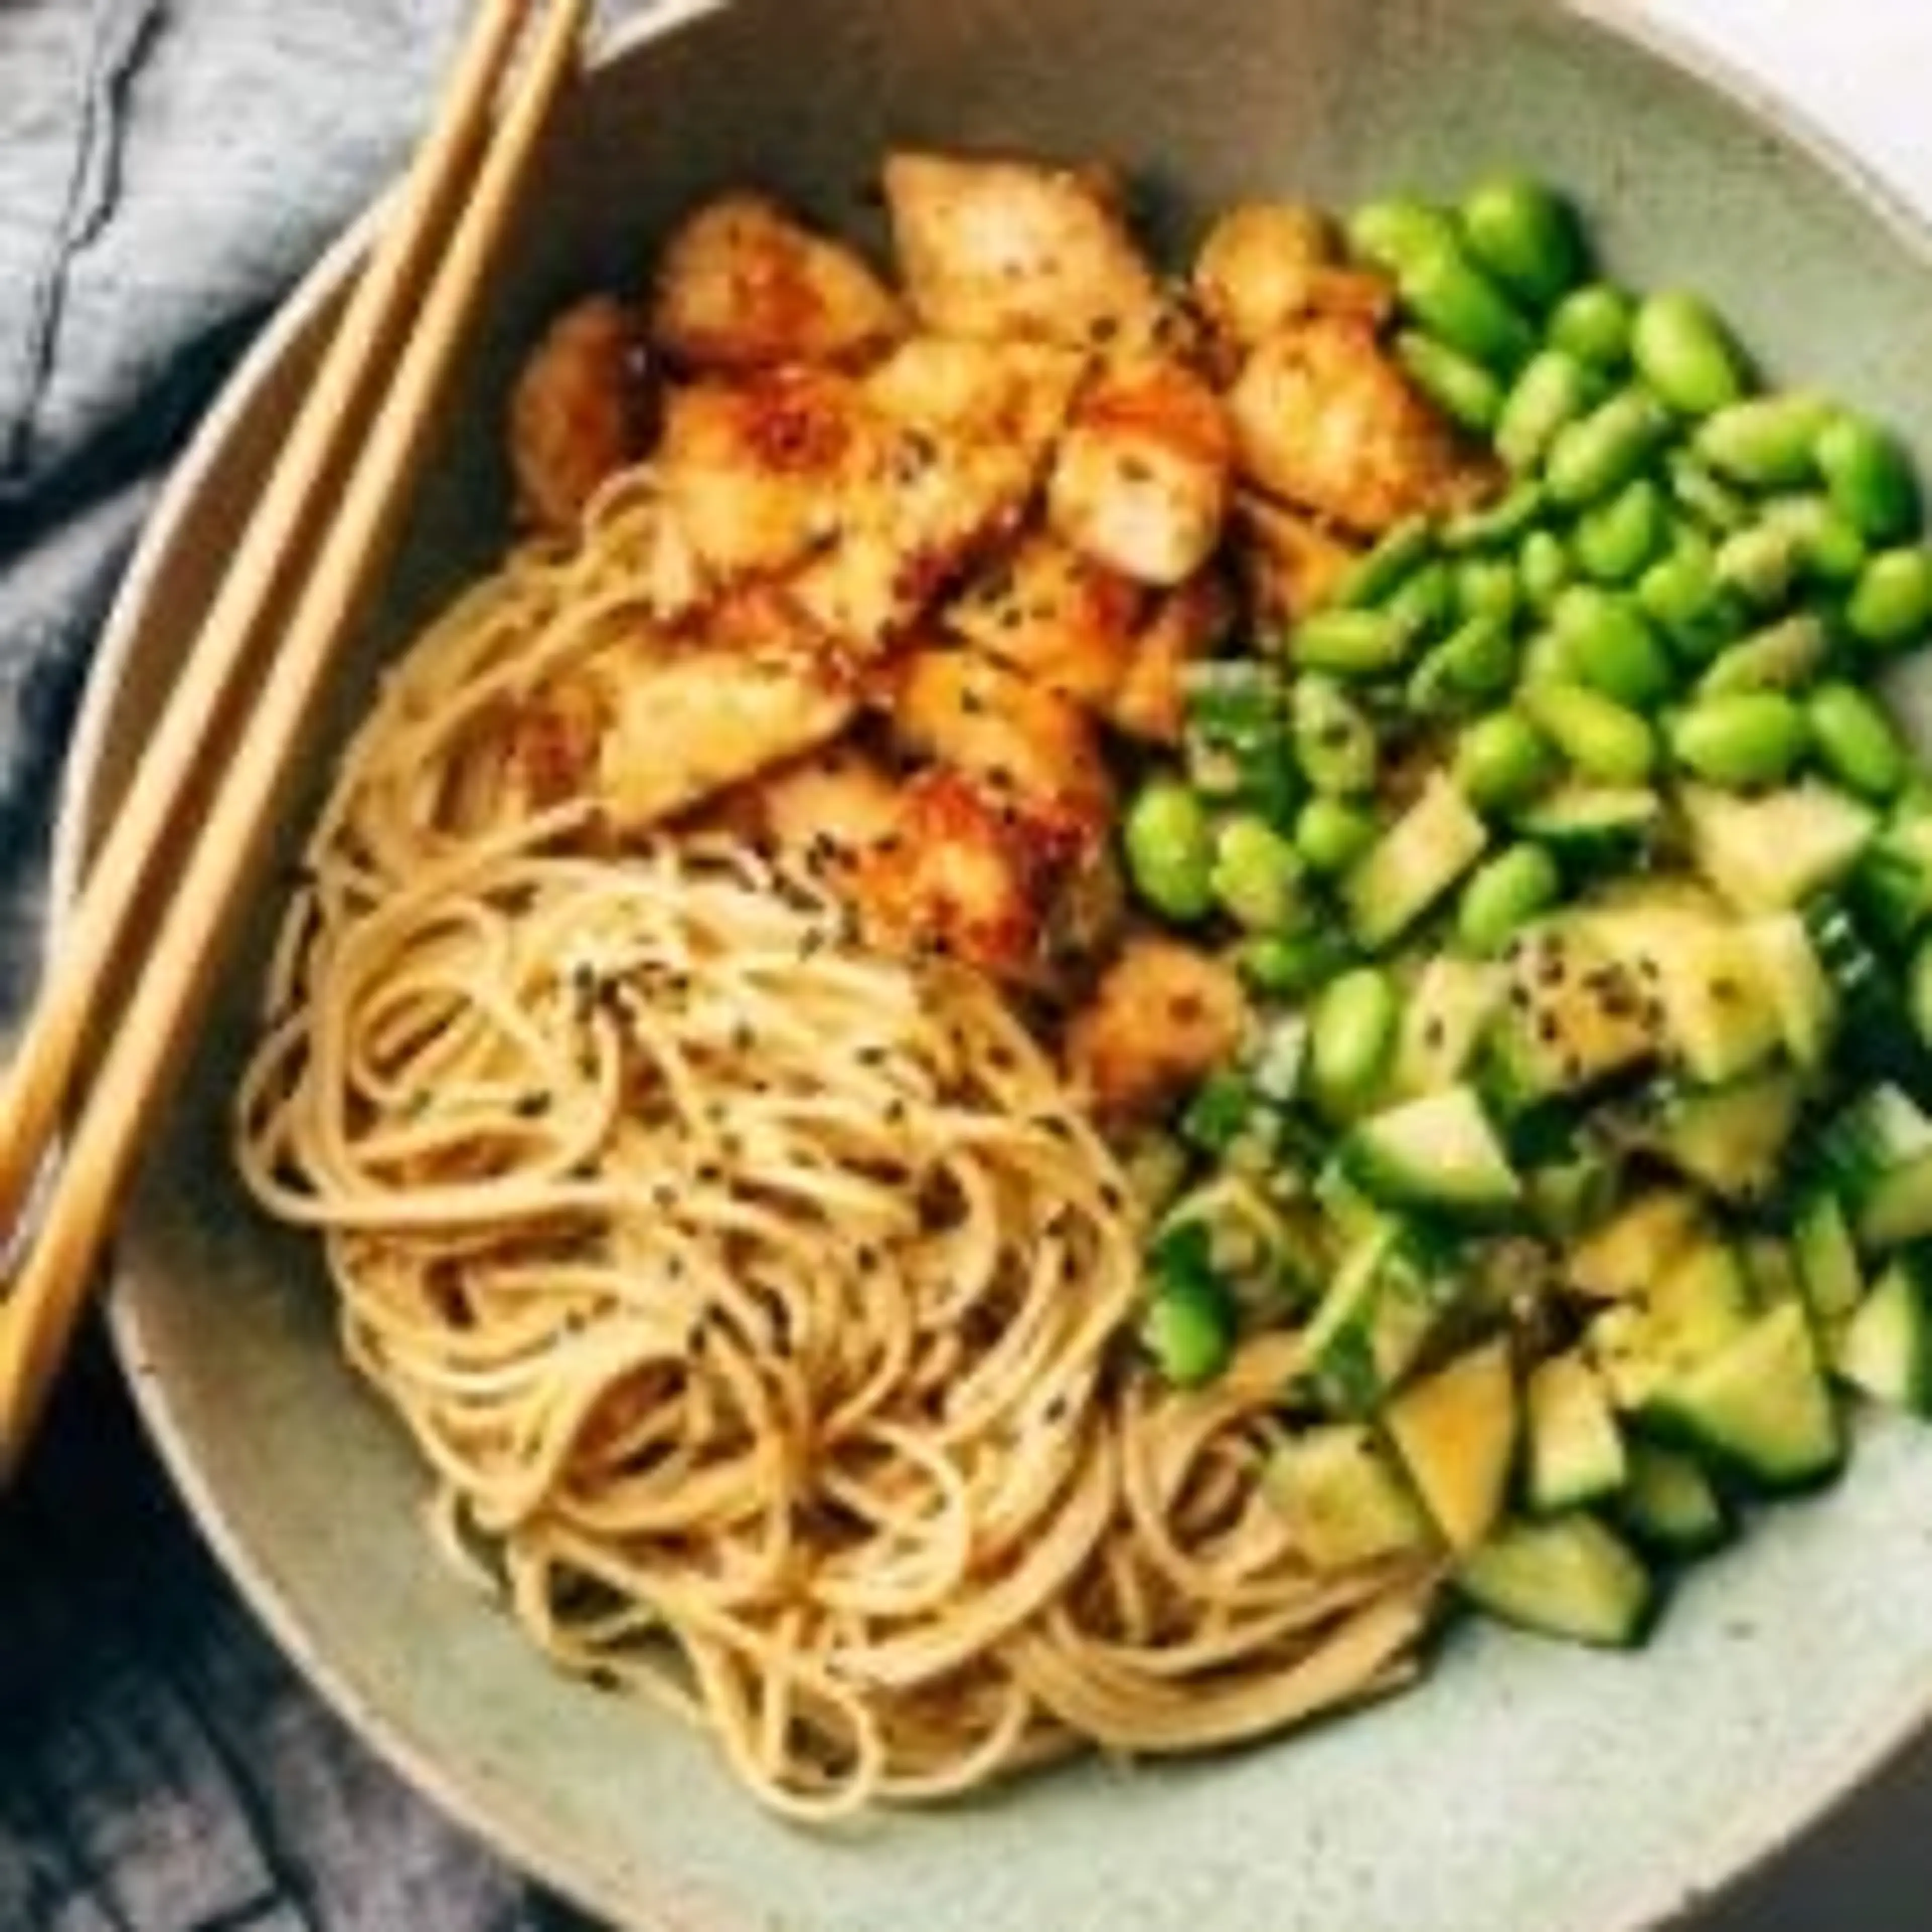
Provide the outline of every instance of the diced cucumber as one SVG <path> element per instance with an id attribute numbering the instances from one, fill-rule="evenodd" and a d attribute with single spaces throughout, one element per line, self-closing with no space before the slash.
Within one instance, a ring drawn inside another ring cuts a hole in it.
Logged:
<path id="1" fill-rule="evenodd" d="M 1534 1227 L 1550 1240 L 1568 1241 L 1600 1226 L 1615 1209 L 1623 1180 L 1622 1166 L 1616 1153 L 1603 1146 L 1582 1145 L 1526 1170 L 1522 1176 L 1528 1214 Z"/>
<path id="2" fill-rule="evenodd" d="M 1494 1096 L 1508 1112 L 1564 1094 L 1580 1094 L 1657 1055 L 1661 1033 L 1636 975 L 1611 958 L 1576 920 L 1551 922 L 1521 939 L 1509 953 L 1508 1001 L 1492 1024 L 1484 1078 Z"/>
<path id="3" fill-rule="evenodd" d="M 1640 1297 L 1609 1306 L 1591 1322 L 1587 1338 L 1589 1352 L 1604 1377 L 1616 1406 L 1627 1412 L 1642 1411 L 1658 1390 L 1681 1372 L 1726 1346 L 1746 1331 L 1754 1315 L 1748 1282 L 1736 1252 L 1724 1242 L 1706 1235 L 1693 1243 Z"/>
<path id="4" fill-rule="evenodd" d="M 1618 1490 L 1626 1480 L 1627 1461 L 1622 1432 L 1594 1364 L 1582 1354 L 1570 1352 L 1548 1357 L 1537 1364 L 1527 1378 L 1524 1396 L 1526 1446 L 1525 1493 L 1529 1508 L 1539 1514 L 1551 1514 L 1599 1500 Z"/>
<path id="5" fill-rule="evenodd" d="M 1904 948 L 1932 917 L 1932 814 L 1921 810 L 1910 812 L 1885 826 L 1866 848 L 1850 878 L 1849 891 L 1861 913 L 1892 946 Z"/>
<path id="6" fill-rule="evenodd" d="M 1876 816 L 1856 800 L 1821 783 L 1808 782 L 1756 796 L 1746 796 L 1694 784 L 1684 786 L 1679 794 L 1697 868 L 1732 904 L 1747 912 L 1784 910 L 1834 885 L 1850 872 L 1877 829 Z"/>
<path id="7" fill-rule="evenodd" d="M 1318 1569 L 1337 1570 L 1426 1546 L 1434 1540 L 1434 1531 L 1396 1460 L 1372 1428 L 1365 1424 L 1342 1423 L 1319 1426 L 1280 1444 L 1269 1456 L 1262 1476 L 1263 1492 L 1284 1518 L 1300 1552 Z"/>
<path id="8" fill-rule="evenodd" d="M 1163 1217 L 1155 1238 L 1156 1246 L 1180 1229 L 1198 1226 L 1204 1234 L 1208 1264 L 1245 1309 L 1279 1313 L 1305 1304 L 1313 1285 L 1325 1278 L 1329 1256 L 1306 1226 L 1297 1226 L 1282 1204 L 1272 1198 L 1258 1180 L 1246 1174 L 1224 1169 L 1180 1195 Z"/>
<path id="9" fill-rule="evenodd" d="M 1726 1542 L 1732 1532 L 1732 1515 L 1720 1491 L 1694 1455 L 1639 1439 L 1628 1444 L 1627 1480 L 1618 1502 L 1618 1512 L 1634 1537 L 1646 1547 L 1670 1556 L 1689 1559 L 1704 1554 Z"/>
<path id="10" fill-rule="evenodd" d="M 1828 1328 L 1846 1317 L 1864 1297 L 1866 1287 L 1850 1225 L 1834 1192 L 1814 1181 L 1802 1196 L 1792 1222 L 1791 1246 L 1802 1286 L 1815 1322 Z"/>
<path id="11" fill-rule="evenodd" d="M 1489 840 L 1487 826 L 1450 780 L 1438 773 L 1426 782 L 1414 802 L 1343 878 L 1341 893 L 1352 935 L 1358 945 L 1370 952 L 1388 945 L 1440 899 L 1480 858 Z"/>
<path id="12" fill-rule="evenodd" d="M 1564 1266 L 1565 1277 L 1576 1289 L 1595 1299 L 1616 1300 L 1643 1298 L 1704 1235 L 1704 1211 L 1695 1194 L 1679 1187 L 1657 1186 L 1633 1196 L 1609 1221 L 1570 1247 Z"/>
<path id="13" fill-rule="evenodd" d="M 1346 1252 L 1312 1317 L 1304 1338 L 1309 1377 L 1318 1397 L 1332 1412 L 1348 1417 L 1375 1411 L 1412 1367 L 1438 1325 L 1454 1293 L 1450 1285 L 1433 1274 L 1418 1244 L 1398 1222 L 1384 1221 L 1357 1238 Z"/>
<path id="14" fill-rule="evenodd" d="M 1460 1084 L 1376 1114 L 1350 1131 L 1339 1154 L 1344 1170 L 1368 1196 L 1393 1209 L 1416 1208 L 1465 1219 L 1491 1219 L 1514 1207 L 1521 1198 L 1521 1186 L 1473 1088 Z"/>
<path id="15" fill-rule="evenodd" d="M 1630 1546 L 1594 1515 L 1580 1511 L 1546 1520 L 1509 1522 L 1462 1562 L 1455 1576 L 1460 1592 L 1492 1616 L 1538 1634 L 1604 1647 L 1629 1648 L 1642 1642 L 1658 1607 L 1659 1592 L 1651 1573 Z"/>
<path id="16" fill-rule="evenodd" d="M 1306 1066 L 1310 1028 L 1307 1015 L 1298 1012 L 1275 1018 L 1258 1039 L 1246 1060 L 1248 1076 L 1255 1094 L 1262 1100 L 1274 1106 L 1290 1106 L 1301 1090 Z"/>
<path id="17" fill-rule="evenodd" d="M 1736 1245 L 1754 1306 L 1766 1310 L 1788 1301 L 1798 1301 L 1810 1316 L 1810 1304 L 1805 1294 L 1795 1256 L 1790 1244 L 1778 1234 L 1755 1228 L 1741 1234 Z"/>
<path id="18" fill-rule="evenodd" d="M 1734 1339 L 1666 1380 L 1646 1403 L 1646 1419 L 1754 1485 L 1766 1490 L 1782 1491 L 1813 1486 L 1834 1475 L 1843 1463 L 1846 1446 L 1840 1415 L 1819 1361 L 1807 1310 L 1794 1300 L 1759 1315 Z"/>
<path id="19" fill-rule="evenodd" d="M 1911 1252 L 1894 1256 L 1839 1330 L 1833 1349 L 1833 1367 L 1840 1378 L 1880 1402 L 1901 1408 L 1921 1417 L 1932 1418 L 1932 1267 L 1922 1252 Z"/>
<path id="20" fill-rule="evenodd" d="M 1654 1124 L 1643 1130 L 1642 1144 L 1712 1192 L 1737 1204 L 1763 1200 L 1772 1190 L 1798 1118 L 1803 1096 L 1800 1077 L 1790 1068 L 1778 1065 L 1718 1087 L 1674 1089 L 1661 1101 Z"/>
<path id="21" fill-rule="evenodd" d="M 1467 960 L 1445 954 L 1432 957 L 1423 967 L 1406 1003 L 1392 1071 L 1391 1085 L 1397 1094 L 1414 1096 L 1453 1085 L 1465 1076 L 1508 988 L 1503 970 L 1492 962 Z"/>
<path id="22" fill-rule="evenodd" d="M 1568 865 L 1582 868 L 1630 860 L 1661 827 L 1664 812 L 1658 794 L 1648 788 L 1594 785 L 1578 782 L 1561 785 L 1521 809 L 1513 820 L 1516 831 L 1546 845 Z"/>
<path id="23" fill-rule="evenodd" d="M 1752 920 L 1744 929 L 1754 955 L 1759 980 L 1768 993 L 1787 1053 L 1796 1064 L 1808 1070 L 1820 1068 L 1828 1058 L 1838 1021 L 1838 998 L 1815 950 L 1803 920 L 1796 914 L 1780 914 Z"/>
<path id="24" fill-rule="evenodd" d="M 1499 1338 L 1466 1352 L 1403 1389 L 1388 1403 L 1383 1418 L 1388 1436 L 1430 1516 L 1452 1550 L 1472 1550 L 1490 1533 L 1504 1508 L 1519 1432 L 1518 1397 L 1508 1342 Z"/>
<path id="25" fill-rule="evenodd" d="M 1868 1089 L 1845 1106 L 1825 1128 L 1818 1146 L 1819 1163 L 1850 1216 L 1856 1243 L 1865 1251 L 1884 1251 L 1932 1234 L 1932 1120 L 1898 1087 L 1885 1084 Z"/>
<path id="26" fill-rule="evenodd" d="M 1897 977 L 1877 953 L 1841 898 L 1825 894 L 1807 904 L 1802 914 L 1816 954 L 1838 998 L 1840 1016 L 1834 1058 L 1841 1068 L 1870 1079 L 1898 1084 L 1916 1097 L 1932 1100 L 1932 1059 L 1910 1016 Z"/>

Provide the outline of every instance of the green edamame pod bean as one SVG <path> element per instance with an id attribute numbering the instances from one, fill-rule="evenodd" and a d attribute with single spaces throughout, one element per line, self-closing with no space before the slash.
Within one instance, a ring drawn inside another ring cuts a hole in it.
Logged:
<path id="1" fill-rule="evenodd" d="M 1430 559 L 1434 547 L 1434 535 L 1429 518 L 1416 516 L 1402 519 L 1385 531 L 1370 549 L 1350 563 L 1337 585 L 1333 602 L 1348 609 L 1377 607 L 1413 572 Z"/>
<path id="2" fill-rule="evenodd" d="M 1700 530 L 1681 527 L 1670 551 L 1643 573 L 1635 589 L 1639 606 L 1662 632 L 1681 659 L 1694 664 L 1708 662 L 1743 632 L 1748 618 L 1741 600 L 1718 582 L 1714 548 Z"/>
<path id="3" fill-rule="evenodd" d="M 1535 329 L 1504 291 L 1458 247 L 1441 247 L 1411 255 L 1394 267 L 1398 292 L 1404 308 L 1426 332 L 1451 348 L 1492 370 L 1507 372 L 1519 366 L 1536 347 Z"/>
<path id="4" fill-rule="evenodd" d="M 1560 302 L 1550 317 L 1548 334 L 1550 342 L 1596 370 L 1612 375 L 1621 374 L 1629 360 L 1635 306 L 1628 292 L 1612 284 L 1599 282 L 1576 288 Z"/>
<path id="5" fill-rule="evenodd" d="M 1922 509 L 1918 484 L 1910 459 L 1898 440 L 1877 424 L 1847 411 L 1834 416 L 1819 432 L 1814 449 L 1815 463 L 1832 503 L 1869 542 L 1881 544 L 1898 544 L 1918 533 Z"/>
<path id="6" fill-rule="evenodd" d="M 1765 490 L 1796 488 L 1811 481 L 1816 473 L 1815 446 L 1819 434 L 1834 414 L 1834 406 L 1825 397 L 1809 391 L 1795 391 L 1753 398 L 1730 404 L 1705 418 L 1696 430 L 1693 446 L 1698 456 L 1725 478 L 1754 489 Z"/>
<path id="7" fill-rule="evenodd" d="M 1352 254 L 1393 274 L 1406 262 L 1430 252 L 1456 246 L 1456 232 L 1454 221 L 1447 213 L 1412 198 L 1391 197 L 1365 203 L 1351 214 L 1345 225 L 1346 238 Z"/>
<path id="8" fill-rule="evenodd" d="M 1410 654 L 1414 639 L 1408 627 L 1384 610 L 1333 608 L 1314 612 L 1294 627 L 1289 644 L 1290 658 L 1297 669 L 1314 670 L 1353 678 L 1376 677 L 1401 668 Z"/>
<path id="9" fill-rule="evenodd" d="M 1867 559 L 1867 545 L 1858 526 L 1826 496 L 1808 493 L 1784 496 L 1766 502 L 1763 508 L 1763 521 L 1789 538 L 1798 568 L 1803 574 L 1824 584 L 1843 585 L 1855 580 Z"/>
<path id="10" fill-rule="evenodd" d="M 1309 911 L 1300 857 L 1290 841 L 1261 816 L 1245 813 L 1231 816 L 1220 826 L 1214 836 L 1209 885 L 1215 902 L 1245 928 L 1256 932 L 1291 931 L 1304 922 Z"/>
<path id="11" fill-rule="evenodd" d="M 1799 572 L 1798 542 L 1791 530 L 1767 520 L 1750 525 L 1725 537 L 1717 547 L 1714 562 L 1718 583 L 1760 610 L 1769 610 L 1782 604 L 1791 594 Z"/>
<path id="12" fill-rule="evenodd" d="M 1678 505 L 1708 532 L 1719 536 L 1744 526 L 1755 514 L 1750 500 L 1719 477 L 1690 450 L 1681 448 L 1669 451 L 1664 462 L 1671 494 Z"/>
<path id="13" fill-rule="evenodd" d="M 1309 870 L 1327 876 L 1336 876 L 1346 870 L 1374 843 L 1380 832 L 1379 820 L 1368 808 L 1334 797 L 1318 795 L 1306 801 L 1297 816 L 1294 832 L 1294 848 Z"/>
<path id="14" fill-rule="evenodd" d="M 1638 785 L 1648 780 L 1656 761 L 1657 743 L 1652 729 L 1642 717 L 1586 685 L 1554 681 L 1523 688 L 1516 701 L 1580 774 L 1609 784 Z"/>
<path id="15" fill-rule="evenodd" d="M 1512 174 L 1493 176 L 1471 188 L 1460 206 L 1462 233 L 1472 256 L 1515 296 L 1538 310 L 1547 309 L 1571 288 L 1585 271 L 1586 250 L 1580 228 L 1571 206 L 1546 184 L 1528 176 Z"/>
<path id="16" fill-rule="evenodd" d="M 1574 682 L 1578 676 L 1572 658 L 1570 636 L 1550 623 L 1532 634 L 1524 644 L 1520 659 L 1520 681 L 1524 684 Z"/>
<path id="17" fill-rule="evenodd" d="M 1456 424 L 1475 434 L 1488 434 L 1496 422 L 1504 401 L 1502 385 L 1489 368 L 1432 335 L 1414 329 L 1399 332 L 1392 346 L 1395 358 L 1418 388 Z"/>
<path id="18" fill-rule="evenodd" d="M 1480 616 L 1468 620 L 1424 655 L 1410 679 L 1407 692 L 1411 706 L 1426 716 L 1451 716 L 1474 709 L 1507 691 L 1516 674 L 1516 651 L 1507 622 L 1494 617 Z"/>
<path id="19" fill-rule="evenodd" d="M 1587 412 L 1596 399 L 1598 384 L 1582 361 L 1561 348 L 1544 347 L 1525 364 L 1502 400 L 1494 425 L 1493 441 L 1498 453 L 1510 469 L 1519 472 L 1532 470 L 1541 461 L 1558 432 Z"/>
<path id="20" fill-rule="evenodd" d="M 1671 290 L 1651 293 L 1640 304 L 1633 322 L 1630 343 L 1632 360 L 1653 390 L 1681 416 L 1705 417 L 1740 399 L 1747 388 L 1742 356 L 1728 331 L 1708 302 L 1688 290 Z"/>
<path id="21" fill-rule="evenodd" d="M 1917 641 L 1932 622 L 1932 554 L 1914 546 L 1884 550 L 1871 556 L 1856 580 L 1846 606 L 1846 622 L 1852 635 L 1863 643 L 1888 650 Z"/>
<path id="22" fill-rule="evenodd" d="M 1612 495 L 1587 508 L 1580 514 L 1570 538 L 1570 551 L 1582 573 L 1601 584 L 1621 585 L 1634 580 L 1663 550 L 1670 533 L 1671 515 L 1662 488 L 1652 478 L 1640 476 Z"/>
<path id="23" fill-rule="evenodd" d="M 1831 638 L 1826 625 L 1814 614 L 1801 611 L 1762 628 L 1725 648 L 1706 670 L 1697 687 L 1700 697 L 1754 690 L 1796 691 L 1812 682 L 1822 667 L 1830 652 Z"/>
<path id="24" fill-rule="evenodd" d="M 1324 676 L 1305 675 L 1297 680 L 1290 704 L 1291 729 L 1295 758 L 1311 789 L 1330 796 L 1354 796 L 1372 790 L 1377 777 L 1380 746 L 1373 721 L 1337 680 Z"/>
<path id="25" fill-rule="evenodd" d="M 1576 584 L 1563 592 L 1552 613 L 1552 626 L 1564 642 L 1564 660 L 1573 677 L 1624 705 L 1644 709 L 1668 694 L 1676 681 L 1670 655 L 1636 602 L 1593 585 Z"/>
<path id="26" fill-rule="evenodd" d="M 1338 1112 L 1349 1112 L 1371 1099 L 1384 1072 L 1394 1039 L 1400 1005 L 1389 975 L 1378 968 L 1364 964 L 1346 971 L 1327 983 L 1314 1004 L 1310 1024 L 1309 1068 L 1312 1088 L 1324 1105 Z"/>
<path id="27" fill-rule="evenodd" d="M 1500 497 L 1477 508 L 1459 512 L 1444 523 L 1440 536 L 1445 548 L 1455 551 L 1495 548 L 1516 542 L 1546 513 L 1545 494 L 1539 484 L 1527 479 L 1513 486 Z"/>
<path id="28" fill-rule="evenodd" d="M 1517 566 L 1526 602 L 1537 612 L 1546 616 L 1573 576 L 1571 559 L 1561 538 L 1549 530 L 1534 530 L 1526 535 L 1518 555 Z"/>
<path id="29" fill-rule="evenodd" d="M 1454 569 L 1455 604 L 1457 614 L 1465 620 L 1480 616 L 1492 618 L 1506 626 L 1514 621 L 1521 600 L 1521 587 L 1516 567 L 1507 557 L 1474 555 L 1460 559 Z"/>
<path id="30" fill-rule="evenodd" d="M 1922 1041 L 1932 1044 L 1932 936 L 1928 936 L 1916 949 L 1908 970 L 1907 1000 L 1912 1022 Z"/>
<path id="31" fill-rule="evenodd" d="M 1677 763 L 1701 778 L 1727 789 L 1749 789 L 1779 784 L 1788 777 L 1809 749 L 1810 733 L 1804 711 L 1790 698 L 1775 691 L 1735 692 L 1700 699 L 1674 719 L 1669 733 L 1671 754 Z"/>
<path id="32" fill-rule="evenodd" d="M 1806 700 L 1806 715 L 1816 754 L 1829 775 L 1847 788 L 1881 802 L 1893 796 L 1905 782 L 1910 769 L 1910 758 L 1901 736 L 1882 704 L 1853 685 L 1840 682 L 1820 685 Z"/>
<path id="33" fill-rule="evenodd" d="M 1670 418 L 1660 404 L 1640 389 L 1625 389 L 1560 430 L 1550 446 L 1544 468 L 1544 482 L 1552 501 L 1564 508 L 1580 508 L 1619 489 L 1644 468 L 1670 431 Z"/>
<path id="34" fill-rule="evenodd" d="M 1291 934 L 1269 934 L 1250 939 L 1238 949 L 1235 957 L 1238 970 L 1250 985 L 1262 994 L 1283 998 L 1302 998 L 1315 992 L 1347 968 L 1354 956 L 1338 933 L 1324 929 Z"/>
<path id="35" fill-rule="evenodd" d="M 1130 879 L 1141 898 L 1162 916 L 1181 924 L 1198 921 L 1213 910 L 1214 838 L 1205 802 L 1190 788 L 1175 778 L 1150 778 L 1131 800 L 1123 819 L 1122 840 Z"/>
<path id="36" fill-rule="evenodd" d="M 1460 944 L 1471 953 L 1485 957 L 1499 952 L 1522 926 L 1556 904 L 1562 896 L 1563 884 L 1559 868 L 1547 850 L 1532 842 L 1516 843 L 1478 868 L 1467 880 L 1458 898 L 1455 928 Z"/>
<path id="37" fill-rule="evenodd" d="M 1453 762 L 1454 776 L 1461 792 L 1478 811 L 1490 814 L 1508 812 L 1528 802 L 1553 783 L 1560 773 L 1560 761 L 1550 740 L 1520 710 L 1505 708 L 1468 725 L 1457 740 Z"/>
<path id="38" fill-rule="evenodd" d="M 1432 560 L 1412 573 L 1384 599 L 1380 608 L 1383 614 L 1404 628 L 1413 644 L 1417 644 L 1440 632 L 1453 619 L 1455 611 L 1455 582 L 1447 562 Z"/>

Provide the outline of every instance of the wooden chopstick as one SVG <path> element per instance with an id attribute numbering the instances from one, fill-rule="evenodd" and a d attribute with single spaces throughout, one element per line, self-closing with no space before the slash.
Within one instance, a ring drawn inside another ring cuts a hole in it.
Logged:
<path id="1" fill-rule="evenodd" d="M 315 390 L 356 452 L 347 469 L 322 414 L 311 409 L 290 442 L 287 479 L 279 472 L 197 643 L 183 685 L 198 710 L 160 730 L 131 790 L 86 886 L 82 908 L 0 1100 L 5 1107 L 4 1205 L 15 1215 L 40 1167 L 124 940 L 128 907 L 164 858 L 176 869 L 101 1054 L 0 1306 L 0 1482 L 16 1468 L 45 1402 L 153 1106 L 171 1081 L 206 1004 L 225 927 L 266 842 L 275 796 L 341 634 L 381 562 L 470 314 L 504 232 L 581 32 L 588 0 L 560 0 L 542 20 L 500 115 L 490 110 L 530 0 L 490 0 L 454 74 L 448 104 L 414 170 L 389 236 L 362 281 Z M 194 766 L 224 760 L 198 832 L 190 839 L 172 808 Z M 294 556 L 337 474 L 346 474 L 338 509 L 309 559 Z M 232 695 L 237 672 L 258 650 L 268 657 L 245 716 Z M 254 635 L 285 590 L 288 609 L 271 650 Z M 351 405 L 373 400 L 399 340 L 393 378 L 374 418 Z M 218 750 L 203 736 L 218 721 L 228 724 Z"/>

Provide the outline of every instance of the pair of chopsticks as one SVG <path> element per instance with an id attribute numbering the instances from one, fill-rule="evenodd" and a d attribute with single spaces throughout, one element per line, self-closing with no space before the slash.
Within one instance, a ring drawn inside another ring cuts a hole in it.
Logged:
<path id="1" fill-rule="evenodd" d="M 484 0 L 423 144 L 355 289 L 260 500 L 89 869 L 14 1057 L 0 1079 L 0 1242 L 10 1261 L 0 1283 L 0 1484 L 16 1468 L 45 1404 L 142 1142 L 203 1014 L 226 928 L 264 847 L 277 793 L 341 637 L 382 562 L 446 380 L 573 58 L 588 0 L 557 0 L 532 24 L 532 0 Z M 158 904 L 134 946 L 136 908 Z"/>

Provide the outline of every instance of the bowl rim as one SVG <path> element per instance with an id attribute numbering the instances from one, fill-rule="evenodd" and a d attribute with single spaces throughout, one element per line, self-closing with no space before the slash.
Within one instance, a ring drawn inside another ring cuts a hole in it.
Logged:
<path id="1" fill-rule="evenodd" d="M 111 1345 L 144 1432 L 200 1534 L 238 1594 L 303 1682 L 374 1755 L 493 1856 L 577 1908 L 641 1932 L 672 1932 L 673 1922 L 648 1895 L 614 1893 L 580 1870 L 538 1810 L 507 1803 L 500 1790 L 444 1759 L 414 1726 L 358 1686 L 352 1670 L 334 1660 L 326 1637 L 253 1549 L 205 1472 L 163 1378 L 152 1370 L 141 1293 L 116 1252 L 108 1261 L 104 1312 Z M 96 788 L 122 685 L 146 632 L 153 589 L 233 433 L 292 349 L 340 298 L 397 192 L 393 178 L 345 226 L 281 297 L 202 415 L 152 506 L 99 634 L 62 764 L 50 858 L 43 964 L 56 962 L 86 863 L 88 802 Z M 1694 1869 L 1647 1872 L 1630 1880 L 1612 1913 L 1592 1932 L 1662 1932 L 1760 1874 L 1892 1771 L 1932 1725 L 1932 1678 L 1920 1696 L 1873 1720 L 1798 1773 L 1761 1782 L 1722 1838 L 1703 1842 Z M 1922 210 L 1858 150 L 1790 95 L 1690 31 L 1619 0 L 1553 0 L 1552 11 L 1676 71 L 1822 174 L 1932 276 L 1932 203 Z M 735 10 L 739 0 L 660 0 L 610 27 L 590 48 L 582 66 L 586 80 L 710 17 Z M 699 1932 L 680 1908 L 675 1932 Z"/>

